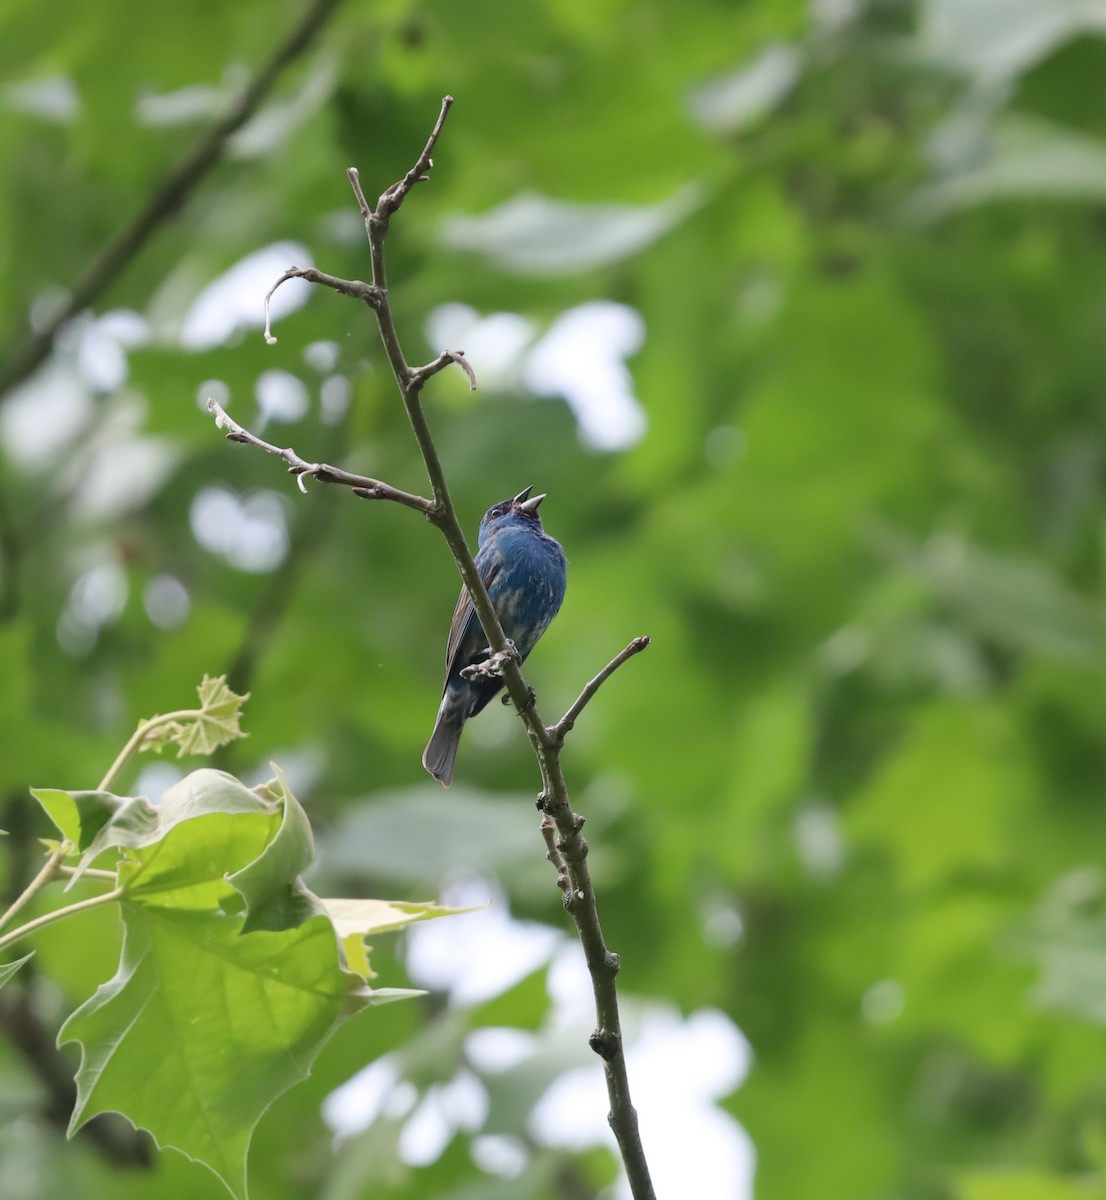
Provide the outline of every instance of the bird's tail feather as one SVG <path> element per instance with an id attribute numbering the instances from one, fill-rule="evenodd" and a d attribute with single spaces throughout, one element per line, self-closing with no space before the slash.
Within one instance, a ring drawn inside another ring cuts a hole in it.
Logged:
<path id="1" fill-rule="evenodd" d="M 449 710 L 444 703 L 439 711 L 433 732 L 425 749 L 422 759 L 424 767 L 445 787 L 449 787 L 452 781 L 459 742 L 465 718 L 455 710 Z"/>

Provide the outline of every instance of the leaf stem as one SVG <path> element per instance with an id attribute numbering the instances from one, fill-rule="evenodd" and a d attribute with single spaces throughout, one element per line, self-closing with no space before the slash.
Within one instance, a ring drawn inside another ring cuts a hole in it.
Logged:
<path id="1" fill-rule="evenodd" d="M 55 922 L 89 909 L 118 900 L 125 894 L 125 888 L 117 887 L 108 892 L 82 900 L 52 911 L 32 920 L 0 937 L 0 950 L 18 941 L 32 933 Z"/>
<path id="2" fill-rule="evenodd" d="M 164 714 L 143 722 L 131 735 L 100 782 L 98 791 L 106 792 L 131 756 L 137 751 L 151 732 L 164 725 L 198 716 L 201 709 L 192 708 Z M 42 866 L 42 868 L 0 917 L 0 929 L 11 923 L 12 918 L 30 904 L 35 895 L 64 870 L 61 866 L 73 851 L 72 841 L 62 841 Z M 0 940 L 0 946 L 4 946 L 36 923 L 30 922 Z M 59 908 L 58 912 L 67 913 L 71 908 Z"/>
<path id="3" fill-rule="evenodd" d="M 201 709 L 177 711 L 156 716 L 142 723 L 130 737 L 99 784 L 98 790 L 107 791 L 131 756 L 138 751 L 150 733 L 165 725 L 187 719 L 197 719 L 202 713 Z M 62 864 L 75 848 L 69 840 L 63 840 L 51 854 L 41 869 L 18 897 L 0 917 L 0 930 L 4 929 L 38 892 L 64 870 Z M 22 936 L 29 924 L 0 939 L 0 947 L 16 936 Z M 71 907 L 57 911 L 66 914 L 71 911 Z M 114 879 L 114 874 L 104 873 L 106 877 Z"/>
<path id="4" fill-rule="evenodd" d="M 142 744 L 151 732 L 165 725 L 190 719 L 198 719 L 203 713 L 202 708 L 177 711 L 156 716 L 144 722 L 138 727 L 120 752 L 99 784 L 98 791 L 108 791 L 130 757 L 140 749 Z"/>
<path id="5" fill-rule="evenodd" d="M 63 840 L 51 854 L 41 869 L 18 897 L 0 917 L 0 930 L 7 926 L 15 915 L 27 905 L 36 893 L 54 878 L 58 872 L 62 862 L 74 848 L 68 840 Z"/>
<path id="6" fill-rule="evenodd" d="M 89 868 L 80 873 L 80 879 L 85 880 L 100 880 L 114 883 L 117 878 L 116 871 Z M 59 869 L 62 874 L 69 875 L 75 875 L 78 871 L 77 867 L 62 865 Z"/>

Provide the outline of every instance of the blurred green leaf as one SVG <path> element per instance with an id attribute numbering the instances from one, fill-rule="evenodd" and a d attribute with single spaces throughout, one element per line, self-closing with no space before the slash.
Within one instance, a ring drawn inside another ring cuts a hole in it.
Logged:
<path id="1" fill-rule="evenodd" d="M 963 1174 L 957 1179 L 956 1200 L 1101 1200 L 1106 1194 L 1106 1186 L 1098 1176 L 1088 1175 L 1075 1178 L 1038 1172 L 1005 1170 L 1007 1171 L 980 1171 Z"/>
<path id="2" fill-rule="evenodd" d="M 0 989 L 12 978 L 22 965 L 24 965 L 34 954 L 27 954 L 20 958 L 9 963 L 0 964 Z"/>
<path id="3" fill-rule="evenodd" d="M 973 155 L 966 165 L 920 190 L 911 200 L 909 210 L 925 218 L 939 217 L 956 210 L 983 203 L 1010 200 L 1020 197 L 1074 201 L 1101 201 L 1106 195 L 1106 143 L 1039 120 L 1025 117 L 1007 117 L 977 135 L 987 146 L 982 154 Z"/>

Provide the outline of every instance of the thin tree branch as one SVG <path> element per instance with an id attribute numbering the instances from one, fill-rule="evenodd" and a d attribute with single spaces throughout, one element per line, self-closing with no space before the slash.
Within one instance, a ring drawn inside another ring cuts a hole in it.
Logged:
<path id="1" fill-rule="evenodd" d="M 399 490 L 380 480 L 352 473 L 325 463 L 311 463 L 303 459 L 290 447 L 280 448 L 259 438 L 234 421 L 213 397 L 207 400 L 208 411 L 214 416 L 217 428 L 227 430 L 226 436 L 228 440 L 250 445 L 282 459 L 288 466 L 289 473 L 295 476 L 300 490 L 306 493 L 305 479 L 309 477 L 324 483 L 350 487 L 359 498 L 389 500 L 422 512 L 429 516 L 434 512 L 434 503 L 419 496 Z"/>
<path id="2" fill-rule="evenodd" d="M 399 182 L 391 186 L 380 196 L 374 216 L 377 222 L 386 222 L 400 207 L 413 186 L 417 183 L 429 181 L 428 171 L 433 167 L 432 154 L 443 127 L 447 115 L 453 103 L 453 97 L 448 95 L 443 98 L 438 117 L 422 152 L 414 165 Z"/>
<path id="3" fill-rule="evenodd" d="M 181 208 L 222 157 L 229 138 L 253 116 L 273 88 L 283 71 L 304 53 L 328 21 L 340 0 L 312 0 L 297 26 L 261 66 L 224 117 L 210 129 L 155 190 L 144 207 L 91 264 L 70 291 L 68 299 L 52 319 L 27 334 L 3 356 L 4 365 L 0 369 L 0 403 L 16 384 L 26 379 L 47 357 L 60 330 L 75 316 L 96 302 L 143 248 L 152 235 Z"/>
<path id="4" fill-rule="evenodd" d="M 591 680 L 585 686 L 580 695 L 557 723 L 548 730 L 550 737 L 556 746 L 561 746 L 583 710 L 606 680 L 624 663 L 630 658 L 644 650 L 650 643 L 649 636 L 640 636 L 635 638 Z"/>
<path id="5" fill-rule="evenodd" d="M 366 218 L 373 282 L 384 291 L 384 300 L 375 310 L 381 338 L 433 488 L 436 510 L 430 517 L 445 537 L 493 653 L 503 656 L 502 676 L 535 752 L 543 780 L 540 808 L 557 829 L 556 846 L 564 860 L 568 883 L 564 901 L 578 931 L 593 984 L 598 1025 L 589 1043 L 603 1059 L 610 1106 L 609 1121 L 619 1146 L 634 1200 L 656 1200 L 629 1091 L 615 984 L 619 961 L 605 946 L 586 858 L 587 844 L 580 834 L 584 819 L 573 812 L 557 746 L 538 713 L 536 704 L 478 572 L 452 503 L 439 457 L 422 408 L 420 392 L 426 380 L 407 366 L 394 324 L 386 282 L 384 243 L 390 218 L 413 185 L 429 171 L 431 154 L 452 101 L 446 96 L 423 154 L 401 182 L 384 192 L 377 210 Z M 350 175 L 356 195 L 359 191 L 355 173 Z M 364 214 L 364 196 L 358 198 Z"/>
<path id="6" fill-rule="evenodd" d="M 468 379 L 470 392 L 477 391 L 477 382 L 475 373 L 465 357 L 463 351 L 451 350 L 446 350 L 431 362 L 420 368 L 415 369 L 412 373 L 412 379 L 420 386 L 436 374 L 451 364 L 455 364 L 461 367 Z"/>
<path id="7" fill-rule="evenodd" d="M 329 287 L 341 293 L 362 301 L 375 310 L 382 298 L 379 289 L 357 280 L 346 280 L 312 268 L 299 268 L 294 266 L 287 269 L 264 297 L 264 339 L 270 345 L 276 344 L 278 340 L 271 332 L 271 298 L 278 288 L 287 281 L 298 278 L 308 282 Z"/>
<path id="8" fill-rule="evenodd" d="M 588 844 L 581 834 L 585 819 L 573 811 L 561 765 L 559 748 L 551 747 L 542 765 L 547 787 L 537 802 L 547 821 L 556 827 L 554 846 L 564 862 L 563 872 L 559 872 L 558 884 L 564 891 L 564 903 L 576 926 L 592 981 L 597 1023 L 588 1043 L 603 1060 L 609 1103 L 608 1121 L 618 1144 L 634 1200 L 656 1200 L 629 1088 L 615 981 L 621 963 L 618 955 L 607 950 L 598 914 L 595 891 L 587 864 Z M 560 874 L 567 875 L 567 889 L 561 884 Z"/>
<path id="9" fill-rule="evenodd" d="M 534 749 L 543 784 L 537 804 L 543 813 L 541 831 L 564 894 L 564 903 L 576 926 L 592 980 L 597 1022 L 589 1044 L 603 1058 L 610 1108 L 609 1121 L 618 1143 L 634 1200 L 655 1200 L 628 1083 L 615 981 L 620 959 L 606 948 L 587 862 L 588 845 L 580 833 L 585 821 L 572 808 L 560 758 L 564 735 L 603 682 L 622 662 L 648 645 L 648 638 L 637 638 L 595 678 L 556 726 L 547 727 L 538 715 L 533 692 L 521 673 L 517 652 L 505 633 L 478 572 L 452 502 L 441 461 L 422 408 L 421 391 L 426 382 L 453 361 L 466 370 L 472 387 L 476 380 L 460 352 L 446 352 L 422 368 L 412 369 L 405 358 L 392 315 L 385 265 L 384 243 L 390 221 L 415 183 L 428 180 L 432 154 L 453 99 L 447 96 L 422 154 L 403 178 L 382 193 L 375 211 L 368 206 L 356 167 L 346 172 L 366 226 L 371 262 L 371 303 L 386 356 L 396 382 L 432 488 L 433 502 L 413 498 L 446 540 L 490 646 L 489 664 L 503 680 Z M 327 482 L 350 482 L 333 469 L 306 463 L 291 452 L 264 443 L 231 421 L 213 400 L 208 407 L 232 439 L 247 442 L 282 458 L 296 475 L 313 474 Z M 334 289 L 365 299 L 354 283 Z"/>

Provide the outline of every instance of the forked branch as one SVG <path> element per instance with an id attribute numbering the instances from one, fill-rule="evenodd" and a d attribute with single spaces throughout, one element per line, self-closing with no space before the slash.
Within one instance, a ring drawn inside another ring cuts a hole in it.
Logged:
<path id="1" fill-rule="evenodd" d="M 300 490 L 306 494 L 305 480 L 312 477 L 320 483 L 335 484 L 352 489 L 359 498 L 389 500 L 431 516 L 434 509 L 433 503 L 425 498 L 403 491 L 375 478 L 352 473 L 325 463 L 313 463 L 302 458 L 290 447 L 281 448 L 258 437 L 233 420 L 214 398 L 208 398 L 207 408 L 214 418 L 218 428 L 226 430 L 227 440 L 249 445 L 282 459 L 288 466 L 288 470 L 296 479 Z"/>
<path id="2" fill-rule="evenodd" d="M 422 405 L 421 392 L 428 380 L 451 364 L 460 365 L 475 389 L 475 376 L 460 351 L 446 351 L 421 368 L 409 367 L 396 331 L 387 286 L 384 245 L 389 223 L 416 183 L 428 181 L 434 149 L 453 100 L 447 95 L 422 153 L 407 174 L 381 194 L 375 210 L 368 205 L 356 167 L 346 172 L 366 226 L 372 272 L 371 283 L 342 280 L 319 271 L 290 268 L 275 286 L 291 278 L 303 278 L 365 302 L 374 312 L 384 349 L 429 477 L 432 501 L 324 464 L 308 463 L 290 449 L 270 445 L 231 420 L 215 401 L 208 407 L 228 437 L 282 458 L 302 486 L 306 477 L 350 487 L 357 494 L 393 500 L 424 512 L 445 538 L 488 640 L 495 671 L 502 678 L 534 750 L 543 783 L 537 803 L 543 814 L 541 829 L 567 908 L 577 929 L 592 980 L 597 1024 L 589 1044 L 603 1060 L 610 1105 L 609 1120 L 620 1150 L 634 1200 L 656 1200 L 630 1096 L 615 983 L 620 959 L 605 946 L 587 861 L 588 846 L 581 834 L 584 819 L 573 811 L 560 759 L 565 736 L 602 685 L 622 664 L 647 646 L 649 638 L 637 637 L 585 686 L 579 697 L 556 725 L 546 726 L 538 714 L 533 692 L 522 675 L 516 651 L 506 636 L 478 572 L 451 499 L 444 472 Z"/>
<path id="3" fill-rule="evenodd" d="M 255 73 L 225 115 L 199 139 L 183 160 L 161 181 L 129 225 L 125 226 L 69 289 L 67 298 L 52 317 L 30 331 L 5 354 L 0 371 L 0 403 L 46 359 L 60 330 L 77 315 L 97 302 L 159 229 L 178 212 L 221 159 L 230 139 L 258 110 L 286 68 L 304 53 L 327 23 L 340 0 L 311 0 L 298 24 Z"/>

